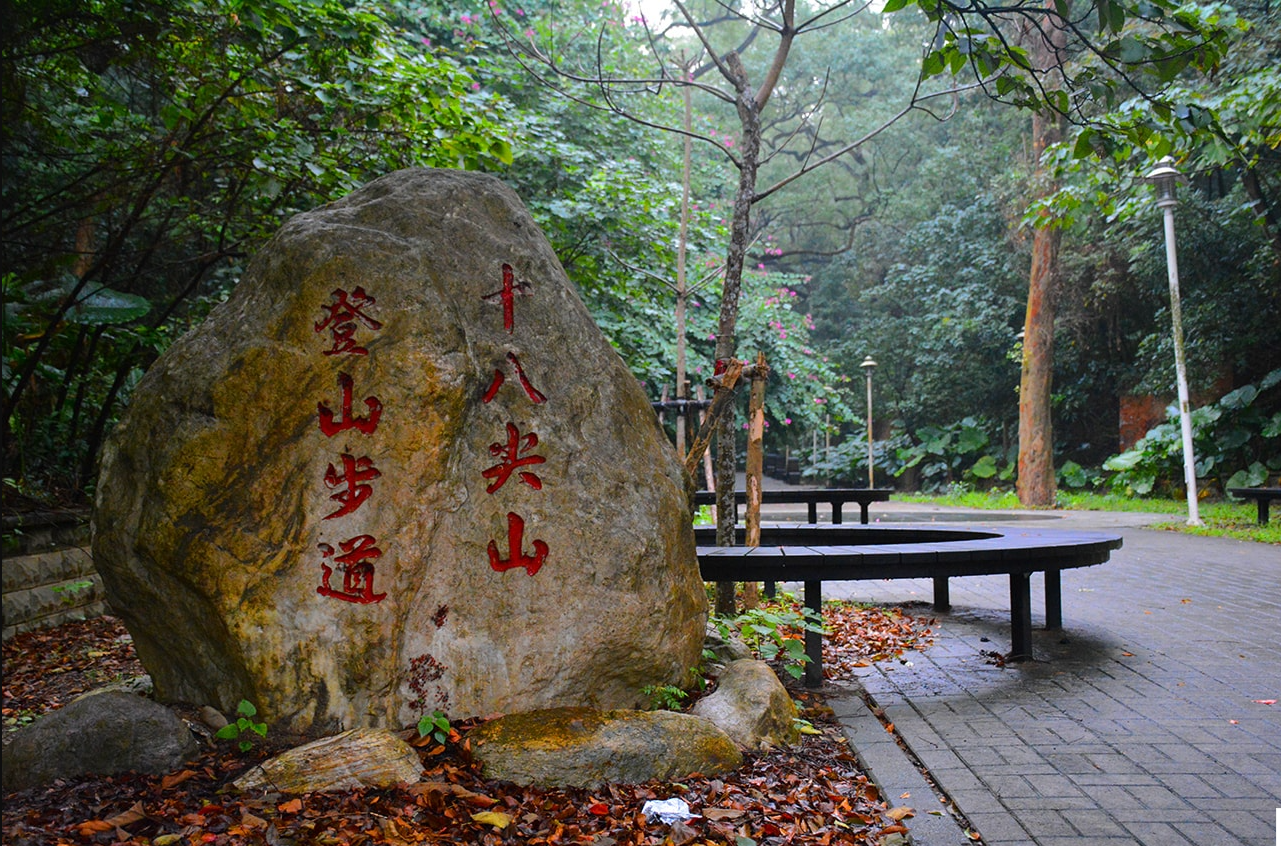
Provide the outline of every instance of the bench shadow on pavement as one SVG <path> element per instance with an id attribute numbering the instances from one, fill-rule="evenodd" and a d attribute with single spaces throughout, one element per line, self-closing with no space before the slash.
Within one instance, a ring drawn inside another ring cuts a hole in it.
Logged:
<path id="1" fill-rule="evenodd" d="M 901 682 L 916 675 L 922 682 L 941 673 L 951 676 L 981 672 L 989 685 L 996 677 L 995 672 L 1003 673 L 1011 685 L 1017 685 L 1030 678 L 1092 674 L 1124 655 L 1124 647 L 1107 632 L 1084 623 L 1066 620 L 1063 630 L 1045 630 L 1043 617 L 1034 615 L 1034 658 L 1007 662 L 1002 648 L 1009 643 L 1009 612 L 1001 608 L 959 605 L 955 604 L 947 611 L 937 611 L 929 601 L 921 600 L 878 602 L 874 597 L 852 600 L 900 610 L 905 614 L 920 619 L 937 621 L 931 628 L 933 643 L 923 650 L 909 650 L 900 657 L 912 663 L 910 667 L 896 661 L 893 671 Z"/>

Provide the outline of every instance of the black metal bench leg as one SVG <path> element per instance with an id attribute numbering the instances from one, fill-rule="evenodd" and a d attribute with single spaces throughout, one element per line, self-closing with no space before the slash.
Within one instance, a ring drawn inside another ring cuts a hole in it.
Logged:
<path id="1" fill-rule="evenodd" d="M 832 504 L 833 524 L 843 524 L 843 504 L 839 502 L 833 502 Z"/>
<path id="2" fill-rule="evenodd" d="M 863 502 L 859 502 L 860 512 L 860 522 L 865 525 L 869 524 L 869 507 L 870 503 Z"/>
<path id="3" fill-rule="evenodd" d="M 950 599 L 949 580 L 947 576 L 933 576 L 934 590 L 934 609 L 938 611 L 946 611 L 950 609 Z"/>
<path id="4" fill-rule="evenodd" d="M 1032 641 L 1030 587 L 1030 573 L 1010 573 L 1010 586 L 1012 634 L 1012 648 L 1008 658 L 1012 660 L 1030 659 L 1032 655 Z"/>
<path id="5" fill-rule="evenodd" d="M 1045 572 L 1045 606 L 1046 630 L 1057 630 L 1062 628 L 1061 571 L 1048 569 Z"/>
<path id="6" fill-rule="evenodd" d="M 769 599 L 775 598 L 776 594 L 776 582 L 772 581 L 764 581 L 764 590 L 765 596 Z"/>
<path id="7" fill-rule="evenodd" d="M 817 502 L 811 502 L 807 504 L 807 508 L 808 524 L 817 524 Z"/>
<path id="8" fill-rule="evenodd" d="M 1269 520 L 1269 509 L 1270 501 L 1267 497 L 1262 497 L 1257 500 L 1257 521 L 1258 525 L 1262 526 L 1267 524 Z"/>
<path id="9" fill-rule="evenodd" d="M 818 688 L 822 686 L 823 680 L 822 657 L 822 636 L 820 632 L 804 631 L 805 653 L 809 659 L 805 667 L 804 676 L 805 687 Z M 822 601 L 821 594 L 821 582 L 815 581 L 805 581 L 804 586 L 804 600 L 806 608 L 821 616 Z"/>

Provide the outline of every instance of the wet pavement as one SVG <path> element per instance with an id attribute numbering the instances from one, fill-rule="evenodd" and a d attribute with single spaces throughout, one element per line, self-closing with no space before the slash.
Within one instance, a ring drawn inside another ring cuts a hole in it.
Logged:
<path id="1" fill-rule="evenodd" d="M 891 501 L 871 506 L 872 521 L 989 524 L 1034 521 L 1036 526 L 1115 531 L 1125 543 L 1104 565 L 1062 572 L 1063 629 L 1034 632 L 1035 661 L 1003 665 L 998 656 L 1009 649 L 1009 580 L 1002 576 L 951 579 L 951 611 L 936 613 L 929 580 L 825 583 L 824 597 L 909 605 L 908 612 L 937 619 L 933 647 L 861 670 L 855 682 L 828 683 L 825 692 L 855 747 L 890 800 L 918 810 L 907 822 L 916 846 L 974 842 L 946 808 L 951 803 L 988 846 L 1131 844 L 1147 846 L 1281 846 L 1281 702 L 1281 666 L 1281 547 L 1234 540 L 1196 537 L 1142 527 L 1165 517 L 1132 513 L 970 511 Z M 1040 576 L 1033 576 L 1033 623 L 1043 625 Z M 762 515 L 771 522 L 805 518 L 776 505 Z"/>

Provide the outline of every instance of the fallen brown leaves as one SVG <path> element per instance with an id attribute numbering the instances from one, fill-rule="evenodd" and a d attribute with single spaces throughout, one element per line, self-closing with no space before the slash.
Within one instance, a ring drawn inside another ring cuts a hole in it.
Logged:
<path id="1" fill-rule="evenodd" d="M 297 796 L 224 793 L 227 784 L 269 753 L 264 749 L 241 754 L 228 744 L 209 749 L 180 772 L 154 776 L 134 774 L 75 779 L 4 796 L 3 841 L 14 846 L 127 843 L 142 846 L 304 846 L 413 846 L 417 844 L 579 844 L 595 846 L 713 846 L 878 844 L 882 836 L 902 831 L 910 809 L 889 806 L 858 765 L 826 708 L 812 695 L 796 694 L 809 700 L 804 716 L 821 729 L 797 747 L 749 756 L 742 768 L 722 778 L 691 777 L 680 782 L 606 786 L 596 790 L 525 787 L 486 779 L 462 753 L 462 743 L 419 750 L 425 766 L 422 782 L 390 789 L 367 789 Z M 78 656 L 102 653 L 94 660 L 120 674 L 140 672 L 119 622 L 105 619 L 48 630 L 5 645 L 5 713 L 42 712 L 69 699 L 78 685 L 95 686 Z M 872 657 L 851 656 L 896 654 L 926 637 L 908 618 L 875 616 L 854 606 L 840 606 L 827 622 L 835 631 L 829 645 L 857 635 L 868 642 L 861 648 L 833 655 L 829 668 Z M 645 800 L 683 798 L 698 818 L 671 825 L 646 822 L 641 810 Z M 42 660 L 69 669 L 46 677 L 54 686 L 42 689 Z M 60 683 L 70 673 L 82 673 L 74 684 Z M 471 724 L 456 726 L 463 741 Z"/>
<path id="2" fill-rule="evenodd" d="M 3 713 L 6 728 L 62 706 L 83 693 L 114 681 L 142 674 L 145 670 L 135 656 L 130 635 L 118 618 L 104 616 L 17 635 L 3 644 Z"/>
<path id="3" fill-rule="evenodd" d="M 156 846 L 243 844 L 349 846 L 403 846 L 409 844 L 583 844 L 619 846 L 790 844 L 876 844 L 880 836 L 900 829 L 901 809 L 890 809 L 833 730 L 807 739 L 800 747 L 751 757 L 739 771 L 721 778 L 692 777 L 681 782 L 606 786 L 597 790 L 526 787 L 484 779 L 474 765 L 449 753 L 425 761 L 424 782 L 388 789 L 367 789 L 296 796 L 223 794 L 223 787 L 260 756 L 242 757 L 223 750 L 207 750 L 182 779 L 132 774 L 75 780 L 5 796 L 4 842 L 16 846 L 123 843 Z M 698 818 L 673 825 L 647 822 L 640 810 L 647 799 L 684 798 Z"/>
<path id="4" fill-rule="evenodd" d="M 909 650 L 923 650 L 933 643 L 930 626 L 936 622 L 932 619 L 918 618 L 905 613 L 898 607 L 873 607 L 847 603 L 826 603 L 823 607 L 824 624 L 828 631 L 824 639 L 823 658 L 825 679 L 848 679 L 854 677 L 853 669 L 868 666 L 872 663 L 900 657 Z"/>

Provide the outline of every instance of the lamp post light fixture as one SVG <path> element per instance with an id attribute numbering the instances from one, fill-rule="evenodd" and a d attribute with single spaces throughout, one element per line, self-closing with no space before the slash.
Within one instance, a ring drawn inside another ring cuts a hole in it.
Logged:
<path id="1" fill-rule="evenodd" d="M 867 435 L 868 439 L 867 452 L 868 476 L 868 489 L 874 488 L 874 475 L 873 424 L 872 401 L 872 373 L 877 364 L 869 354 L 859 366 L 865 371 L 866 378 Z"/>
<path id="2" fill-rule="evenodd" d="M 1195 462 L 1183 336 L 1173 209 L 1177 205 L 1176 186 L 1183 178 L 1171 157 L 1167 156 L 1157 162 L 1157 166 L 1145 176 L 1154 185 L 1156 192 L 1156 205 L 1163 211 L 1172 324 L 1180 418 L 1181 424 L 1184 471 L 1188 508 L 1187 525 L 1203 525 L 1199 515 L 1196 481 Z"/>

